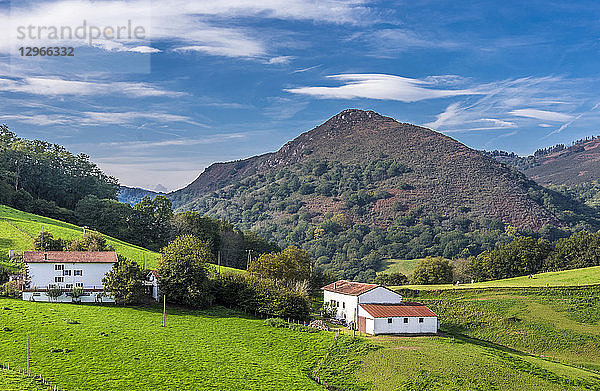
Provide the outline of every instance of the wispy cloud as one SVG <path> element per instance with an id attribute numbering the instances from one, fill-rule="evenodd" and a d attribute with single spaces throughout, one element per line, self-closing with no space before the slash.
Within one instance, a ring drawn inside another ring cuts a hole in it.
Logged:
<path id="1" fill-rule="evenodd" d="M 285 91 L 292 93 L 312 96 L 325 99 L 345 99 L 364 98 L 382 100 L 393 100 L 405 102 L 413 102 L 430 99 L 466 95 L 476 95 L 482 93 L 472 89 L 447 89 L 431 88 L 436 85 L 436 81 L 410 78 L 386 74 L 340 74 L 326 77 L 343 82 L 342 86 L 326 87 L 301 87 L 286 89 Z"/>
<path id="2" fill-rule="evenodd" d="M 70 80 L 58 78 L 46 77 L 27 77 L 23 78 L 0 78 L 0 91 L 15 93 L 23 93 L 35 95 L 54 96 L 66 95 L 79 96 L 107 95 L 111 94 L 122 95 L 139 98 L 148 97 L 178 97 L 186 94 L 179 92 L 165 90 L 146 83 L 116 82 L 97 81 L 93 82 L 89 81 Z"/>
<path id="3" fill-rule="evenodd" d="M 216 134 L 194 139 L 186 138 L 171 139 L 156 141 L 143 141 L 121 142 L 102 143 L 98 145 L 101 147 L 107 147 L 132 150 L 146 150 L 150 148 L 156 148 L 176 146 L 203 145 L 221 143 L 236 140 L 243 140 L 247 138 L 247 135 L 242 133 L 234 133 L 230 134 Z"/>
<path id="4" fill-rule="evenodd" d="M 522 109 L 511 110 L 508 114 L 515 116 L 525 117 L 529 118 L 538 119 L 544 121 L 550 121 L 563 122 L 568 121 L 574 117 L 572 115 L 563 113 L 545 110 L 526 108 Z"/>

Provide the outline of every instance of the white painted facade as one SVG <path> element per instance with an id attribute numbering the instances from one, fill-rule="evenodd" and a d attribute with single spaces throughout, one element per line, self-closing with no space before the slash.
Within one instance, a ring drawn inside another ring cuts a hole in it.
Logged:
<path id="1" fill-rule="evenodd" d="M 102 280 L 107 273 L 113 268 L 114 263 L 104 262 L 33 262 L 25 264 L 27 269 L 27 279 L 28 283 L 23 293 L 23 300 L 38 301 L 47 301 L 72 302 L 73 298 L 69 295 L 69 291 L 75 288 L 82 288 L 84 291 L 84 295 L 80 297 L 78 301 L 85 302 L 115 302 L 112 298 L 104 293 Z M 61 288 L 66 292 L 57 299 L 52 299 L 47 296 L 46 291 L 51 288 Z"/>
<path id="2" fill-rule="evenodd" d="M 160 302 L 161 300 L 162 294 L 160 290 L 159 283 L 158 274 L 155 272 L 149 272 L 147 278 L 145 282 L 145 286 L 146 286 L 148 290 L 148 294 L 150 294 L 156 301 Z"/>
<path id="3" fill-rule="evenodd" d="M 419 317 L 415 316 L 405 317 L 374 317 L 361 307 L 359 307 L 359 316 L 366 318 L 366 333 L 371 335 L 388 334 L 435 334 L 438 330 L 438 321 L 437 317 Z"/>
<path id="4" fill-rule="evenodd" d="M 357 312 L 360 304 L 367 304 L 371 303 L 384 304 L 390 304 L 399 303 L 403 300 L 401 295 L 386 288 L 381 286 L 378 286 L 364 293 L 357 295 L 342 294 L 337 292 L 333 292 L 328 290 L 324 290 L 324 302 L 336 309 L 335 318 L 340 320 L 343 319 L 349 322 L 357 321 Z"/>

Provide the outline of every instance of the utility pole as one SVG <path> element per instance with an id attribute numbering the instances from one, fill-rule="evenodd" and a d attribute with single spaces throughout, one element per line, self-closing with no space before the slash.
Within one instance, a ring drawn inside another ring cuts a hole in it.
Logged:
<path id="1" fill-rule="evenodd" d="M 250 266 L 252 261 L 251 255 L 251 251 L 253 250 L 247 250 L 248 255 L 247 262 L 247 268 L 248 270 Z"/>
<path id="2" fill-rule="evenodd" d="M 42 224 L 41 244 L 41 247 L 43 251 L 47 250 L 45 249 L 44 240 L 44 227 Z"/>
<path id="3" fill-rule="evenodd" d="M 221 251 L 218 251 L 218 273 L 220 277 L 221 271 Z"/>
<path id="4" fill-rule="evenodd" d="M 84 237 L 86 233 L 86 229 L 89 227 L 87 226 L 83 226 L 83 233 Z"/>
<path id="5" fill-rule="evenodd" d="M 166 327 L 166 295 L 163 295 L 163 320 L 162 327 Z"/>

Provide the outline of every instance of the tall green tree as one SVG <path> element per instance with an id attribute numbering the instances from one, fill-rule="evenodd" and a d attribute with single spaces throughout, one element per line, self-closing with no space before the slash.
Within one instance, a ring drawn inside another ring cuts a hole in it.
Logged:
<path id="1" fill-rule="evenodd" d="M 214 263 L 214 257 L 208 244 L 191 235 L 184 235 L 178 237 L 161 250 L 161 257 L 158 264 L 157 270 L 161 278 L 159 284 L 161 291 L 167 296 L 167 301 L 195 308 L 201 308 L 212 304 L 213 300 L 210 281 L 208 277 L 207 263 Z"/>
<path id="2" fill-rule="evenodd" d="M 121 304 L 129 305 L 142 303 L 146 296 L 144 282 L 146 275 L 145 271 L 140 268 L 138 264 L 123 257 L 119 256 L 118 262 L 114 266 L 112 270 L 103 278 L 103 283 L 105 290 L 113 296 L 116 303 Z"/>
<path id="3" fill-rule="evenodd" d="M 412 275 L 412 283 L 420 285 L 452 283 L 453 273 L 453 269 L 450 260 L 440 257 L 427 257 L 419 261 Z"/>
<path id="4" fill-rule="evenodd" d="M 262 278 L 265 278 L 288 284 L 310 280 L 314 262 L 308 253 L 304 250 L 299 249 L 296 247 L 292 246 L 280 252 L 274 252 L 261 255 L 258 259 L 254 260 L 248 269 L 249 274 Z"/>

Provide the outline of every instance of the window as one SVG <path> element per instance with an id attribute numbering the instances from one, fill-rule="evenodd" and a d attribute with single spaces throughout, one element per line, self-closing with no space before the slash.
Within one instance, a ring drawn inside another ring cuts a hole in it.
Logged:
<path id="1" fill-rule="evenodd" d="M 75 283 L 75 286 L 79 288 L 82 288 L 83 287 L 83 283 L 82 282 L 79 282 Z"/>
<path id="2" fill-rule="evenodd" d="M 345 302 L 343 302 L 342 305 L 343 308 L 345 308 Z"/>
<path id="3" fill-rule="evenodd" d="M 55 265 L 55 271 L 60 271 L 64 270 L 64 265 L 60 264 L 56 264 L 58 265 Z"/>
<path id="4" fill-rule="evenodd" d="M 37 292 L 36 292 L 32 294 L 34 295 L 32 296 L 37 296 L 35 297 L 40 296 L 41 296 L 41 293 Z"/>
<path id="5" fill-rule="evenodd" d="M 424 322 L 424 318 L 419 318 L 419 323 L 423 323 Z"/>
<path id="6" fill-rule="evenodd" d="M 409 322 L 409 319 L 408 318 L 404 318 L 404 322 L 405 324 Z"/>
<path id="7" fill-rule="evenodd" d="M 83 272 L 82 274 L 82 270 L 74 270 L 73 272 L 74 276 L 82 276 Z"/>
<path id="8" fill-rule="evenodd" d="M 71 270 L 63 270 L 63 275 L 66 276 L 70 276 L 71 274 Z"/>
<path id="9" fill-rule="evenodd" d="M 62 283 L 64 281 L 64 277 L 55 277 L 55 283 Z"/>
<path id="10" fill-rule="evenodd" d="M 393 318 L 388 318 L 387 321 L 388 324 L 391 324 L 393 322 Z"/>
<path id="11" fill-rule="evenodd" d="M 73 287 L 73 284 L 66 284 L 66 288 L 69 289 Z"/>
<path id="12" fill-rule="evenodd" d="M 48 287 L 48 289 L 52 289 L 56 288 L 56 285 L 54 284 L 49 284 Z"/>
<path id="13" fill-rule="evenodd" d="M 334 307 L 335 307 L 335 300 L 331 300 L 331 306 Z"/>

